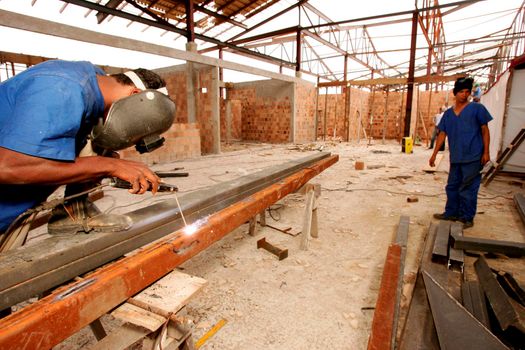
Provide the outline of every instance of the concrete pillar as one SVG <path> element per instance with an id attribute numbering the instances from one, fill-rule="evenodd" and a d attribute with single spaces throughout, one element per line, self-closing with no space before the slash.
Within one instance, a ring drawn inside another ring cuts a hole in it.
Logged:
<path id="1" fill-rule="evenodd" d="M 229 99 L 225 100 L 225 117 L 226 137 L 226 142 L 230 142 L 231 140 L 231 129 L 232 125 L 231 120 L 232 120 L 231 109 L 231 101 L 232 100 Z"/>
<path id="2" fill-rule="evenodd" d="M 216 154 L 220 153 L 220 112 L 220 90 L 219 67 L 211 67 L 212 71 L 212 76 L 210 96 L 211 107 L 212 139 L 212 153 Z"/>
<path id="3" fill-rule="evenodd" d="M 195 88 L 197 84 L 197 76 L 194 64 L 195 63 L 187 61 L 187 66 L 186 73 L 187 101 L 188 123 L 197 123 L 196 114 L 196 108 L 197 110 L 196 101 L 196 93 Z M 192 52 L 197 52 L 197 44 L 194 42 L 186 42 L 186 50 Z"/>

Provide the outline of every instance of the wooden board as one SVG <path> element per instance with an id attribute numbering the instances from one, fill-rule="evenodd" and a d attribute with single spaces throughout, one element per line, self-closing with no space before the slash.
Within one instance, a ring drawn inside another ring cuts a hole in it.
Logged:
<path id="1" fill-rule="evenodd" d="M 127 303 L 126 302 L 111 313 L 112 316 L 125 322 L 131 323 L 138 326 L 142 327 L 152 332 L 156 331 L 158 329 L 166 322 L 166 318 L 162 316 L 156 314 L 134 305 Z"/>
<path id="2" fill-rule="evenodd" d="M 175 313 L 185 306 L 191 297 L 201 289 L 208 282 L 204 279 L 186 274 L 179 271 L 175 270 L 144 290 L 132 298 L 138 301 L 159 309 Z"/>

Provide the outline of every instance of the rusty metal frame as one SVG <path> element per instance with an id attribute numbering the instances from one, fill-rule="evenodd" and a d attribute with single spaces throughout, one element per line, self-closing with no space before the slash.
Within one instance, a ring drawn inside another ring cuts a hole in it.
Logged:
<path id="1" fill-rule="evenodd" d="M 324 170 L 337 162 L 339 156 L 335 155 L 318 162 L 284 179 L 213 215 L 203 219 L 195 226 L 196 230 L 192 235 L 180 230 L 137 253 L 102 268 L 79 281 L 58 289 L 43 299 L 5 318 L 0 320 L 0 349 L 32 349 L 51 348 L 165 275 L 183 262 L 188 260 L 286 195 L 298 189 Z"/>
<path id="2" fill-rule="evenodd" d="M 42 241 L 37 245 L 32 245 L 0 255 L 0 310 L 30 298 L 68 281 L 81 274 L 88 272 L 129 252 L 179 229 L 183 226 L 177 201 L 171 198 L 147 207 L 127 213 L 134 223 L 130 229 L 125 231 L 61 237 L 51 237 Z M 267 186 L 278 182 L 297 171 L 307 167 L 329 156 L 326 151 L 267 168 L 249 175 L 204 189 L 186 194 L 180 198 L 187 222 L 193 222 L 204 216 L 211 215 Z"/>

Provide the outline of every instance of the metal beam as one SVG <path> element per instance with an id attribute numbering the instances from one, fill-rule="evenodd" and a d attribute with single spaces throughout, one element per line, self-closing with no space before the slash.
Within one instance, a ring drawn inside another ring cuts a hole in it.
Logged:
<path id="1" fill-rule="evenodd" d="M 517 242 L 496 240 L 452 235 L 452 242 L 455 249 L 460 249 L 472 251 L 477 251 L 495 253 L 503 254 L 508 256 L 517 257 L 525 256 L 525 243 Z"/>
<path id="2" fill-rule="evenodd" d="M 134 211 L 127 214 L 134 222 L 133 227 L 126 231 L 107 233 L 98 233 L 65 237 L 52 237 L 43 241 L 39 244 L 26 247 L 0 255 L 0 310 L 36 295 L 78 276 L 145 244 L 153 241 L 181 227 L 180 214 L 176 200 L 170 199 L 148 207 Z M 181 196 L 182 209 L 188 221 L 193 221 L 224 208 L 268 185 L 274 183 L 296 171 L 328 157 L 329 153 L 324 152 L 272 167 L 238 179 L 216 185 L 210 188 Z"/>
<path id="3" fill-rule="evenodd" d="M 84 7 L 111 14 L 115 16 L 131 20 L 140 23 L 176 33 L 185 36 L 187 35 L 187 30 L 179 28 L 165 20 L 158 17 L 155 18 L 158 20 L 153 20 L 138 16 L 125 12 L 109 8 L 98 4 L 83 0 L 60 0 L 62 1 L 74 4 L 78 6 Z M 293 62 L 288 62 L 274 57 L 262 54 L 225 42 L 223 42 L 217 39 L 200 34 L 195 33 L 195 38 L 200 40 L 218 45 L 221 47 L 227 47 L 231 49 L 251 55 L 255 57 L 267 59 L 275 62 L 279 64 L 292 65 L 293 67 Z M 147 10 L 143 8 L 144 11 Z"/>
<path id="4" fill-rule="evenodd" d="M 176 49 L 131 39 L 111 35 L 88 30 L 41 19 L 12 12 L 0 10 L 0 22 L 3 26 L 55 36 L 85 42 L 142 52 L 198 63 L 215 66 L 265 77 L 278 80 L 291 82 L 300 81 L 300 79 L 242 64 L 221 60 L 191 52 Z M 291 62 L 287 66 L 294 66 Z"/>
<path id="5" fill-rule="evenodd" d="M 0 320 L 0 348 L 5 349 L 51 348 L 68 337 L 165 275 L 259 213 L 263 210 L 288 194 L 297 190 L 315 176 L 336 162 L 338 157 L 333 155 L 287 177 L 279 182 L 262 189 L 246 198 L 195 224 L 196 231 L 192 234 L 181 230 L 167 236 L 153 245 L 133 255 L 102 268 L 87 276 L 81 281 L 62 287 L 39 301 L 15 313 Z"/>

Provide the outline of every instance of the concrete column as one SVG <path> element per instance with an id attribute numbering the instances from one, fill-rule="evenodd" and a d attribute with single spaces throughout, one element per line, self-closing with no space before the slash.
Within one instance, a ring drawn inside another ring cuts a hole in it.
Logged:
<path id="1" fill-rule="evenodd" d="M 210 93 L 211 106 L 212 140 L 212 153 L 219 154 L 221 150 L 220 149 L 220 91 L 219 67 L 211 67 L 212 71 L 212 77 Z"/>
<path id="2" fill-rule="evenodd" d="M 232 125 L 231 120 L 232 120 L 231 109 L 231 101 L 232 100 L 229 99 L 225 100 L 225 115 L 226 135 L 226 142 L 230 142 L 231 140 L 231 129 Z"/>
<path id="3" fill-rule="evenodd" d="M 186 76 L 187 98 L 188 123 L 197 123 L 196 114 L 196 108 L 197 110 L 196 101 L 196 93 L 195 88 L 197 84 L 197 76 L 194 63 L 189 61 L 187 63 Z M 190 52 L 197 52 L 197 44 L 194 42 L 186 42 L 186 50 Z"/>

